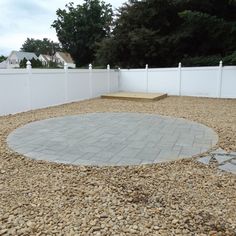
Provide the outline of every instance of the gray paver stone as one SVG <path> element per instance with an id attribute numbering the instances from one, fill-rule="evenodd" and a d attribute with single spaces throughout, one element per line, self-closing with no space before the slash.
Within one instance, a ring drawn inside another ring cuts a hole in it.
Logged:
<path id="1" fill-rule="evenodd" d="M 205 164 L 209 164 L 209 162 L 211 158 L 211 156 L 207 156 L 197 159 L 197 161 L 202 163 Z"/>
<path id="2" fill-rule="evenodd" d="M 219 164 L 223 164 L 221 163 L 229 161 L 232 159 L 233 159 L 233 157 L 229 155 L 216 155 L 214 156 L 216 160 L 217 160 Z"/>
<path id="3" fill-rule="evenodd" d="M 230 172 L 236 174 L 236 165 L 230 163 L 226 163 L 226 164 L 219 166 L 219 169 Z"/>

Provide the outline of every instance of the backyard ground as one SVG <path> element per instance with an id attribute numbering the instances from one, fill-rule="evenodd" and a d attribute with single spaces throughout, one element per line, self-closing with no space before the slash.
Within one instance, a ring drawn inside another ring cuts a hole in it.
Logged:
<path id="1" fill-rule="evenodd" d="M 184 97 L 169 97 L 157 102 L 139 102 L 97 99 L 80 102 L 28 112 L 10 116 L 0 117 L 0 235 L 223 235 L 236 235 L 236 175 L 218 170 L 214 166 L 202 164 L 193 159 L 183 160 L 161 164 L 145 165 L 129 167 L 94 167 L 72 166 L 31 160 L 9 150 L 6 143 L 6 139 L 10 132 L 16 128 L 30 122 L 51 117 L 94 112 L 144 112 L 183 118 L 198 122 L 213 128 L 219 134 L 219 141 L 218 146 L 228 151 L 236 151 L 236 100 L 196 98 Z"/>

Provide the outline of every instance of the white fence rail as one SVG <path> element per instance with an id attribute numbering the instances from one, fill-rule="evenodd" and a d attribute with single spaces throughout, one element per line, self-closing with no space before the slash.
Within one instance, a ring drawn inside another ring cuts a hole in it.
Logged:
<path id="1" fill-rule="evenodd" d="M 118 79 L 119 75 L 118 71 L 110 70 L 110 67 L 106 70 L 98 70 L 90 68 L 89 70 L 83 70 L 77 69 L 73 70 L 53 69 L 31 69 L 30 67 L 27 69 L 0 69 L 0 115 L 14 114 L 15 113 L 56 105 L 97 97 L 105 93 L 118 91 Z"/>
<path id="2" fill-rule="evenodd" d="M 120 69 L 120 90 L 124 91 L 139 92 L 156 92 L 167 93 L 170 95 L 197 96 L 202 97 L 235 98 L 236 98 L 236 66 L 228 66 L 222 67 L 222 61 L 218 67 L 182 67 L 180 62 L 179 67 L 175 68 L 147 69 L 149 68 L 146 65 L 146 69 Z"/>

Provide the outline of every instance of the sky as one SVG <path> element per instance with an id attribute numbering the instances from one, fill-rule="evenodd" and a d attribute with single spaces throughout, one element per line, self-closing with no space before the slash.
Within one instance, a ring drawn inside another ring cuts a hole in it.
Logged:
<path id="1" fill-rule="evenodd" d="M 20 50 L 20 48 L 27 38 L 32 38 L 39 39 L 48 38 L 51 40 L 58 42 L 55 30 L 50 26 L 56 18 L 56 10 L 59 8 L 64 9 L 66 4 L 74 1 L 75 5 L 82 4 L 84 0 L 0 0 L 0 55 L 8 56 L 12 50 Z M 106 3 L 110 3 L 113 7 L 115 9 L 121 6 L 127 0 L 105 0 Z"/>

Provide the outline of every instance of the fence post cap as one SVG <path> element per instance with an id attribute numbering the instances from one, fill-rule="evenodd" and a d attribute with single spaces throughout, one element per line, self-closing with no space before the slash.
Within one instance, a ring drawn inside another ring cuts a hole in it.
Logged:
<path id="1" fill-rule="evenodd" d="M 220 67 L 221 66 L 223 65 L 223 61 L 221 60 L 219 63 Z"/>
<path id="2" fill-rule="evenodd" d="M 89 67 L 90 71 L 92 68 L 92 64 L 90 62 Z"/>
<path id="3" fill-rule="evenodd" d="M 180 68 L 182 65 L 182 63 L 180 61 L 178 65 Z"/>
<path id="4" fill-rule="evenodd" d="M 145 68 L 148 69 L 148 64 L 146 64 Z"/>
<path id="5" fill-rule="evenodd" d="M 108 63 L 107 68 L 109 71 L 110 69 L 110 65 Z"/>

